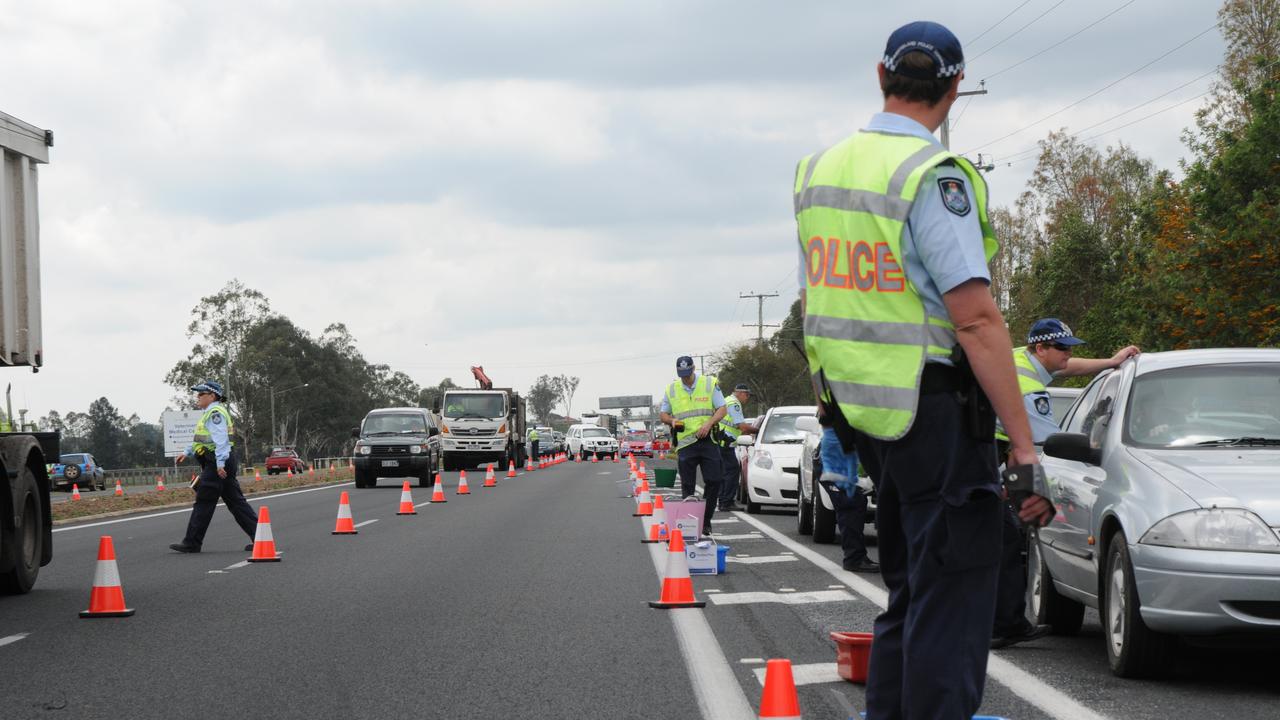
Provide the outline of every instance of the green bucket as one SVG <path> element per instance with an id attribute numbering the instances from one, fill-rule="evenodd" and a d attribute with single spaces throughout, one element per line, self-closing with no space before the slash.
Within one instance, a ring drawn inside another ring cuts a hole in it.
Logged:
<path id="1" fill-rule="evenodd" d="M 676 474 L 676 470 L 671 468 L 655 468 L 655 486 L 660 487 L 672 488 L 675 486 Z"/>

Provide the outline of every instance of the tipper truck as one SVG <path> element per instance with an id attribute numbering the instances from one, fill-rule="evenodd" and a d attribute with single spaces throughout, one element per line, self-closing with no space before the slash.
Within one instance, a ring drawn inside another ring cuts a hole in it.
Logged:
<path id="1" fill-rule="evenodd" d="M 478 389 L 449 389 L 443 392 L 440 406 L 432 410 L 440 415 L 442 464 L 447 471 L 478 467 L 490 461 L 504 468 L 509 461 L 522 466 L 526 456 L 524 445 L 526 407 L 524 399 L 512 388 L 494 388 L 481 367 L 473 367 L 472 371 L 479 385 Z"/>
<path id="2" fill-rule="evenodd" d="M 30 367 L 34 373 L 43 364 L 40 301 L 37 165 L 48 162 L 48 148 L 52 146 L 52 133 L 0 112 L 0 367 Z M 59 434 L 23 431 L 8 412 L 0 422 L 0 593 L 25 593 L 33 588 L 40 568 L 52 560 L 52 532 L 50 484 L 45 463 L 59 460 Z"/>

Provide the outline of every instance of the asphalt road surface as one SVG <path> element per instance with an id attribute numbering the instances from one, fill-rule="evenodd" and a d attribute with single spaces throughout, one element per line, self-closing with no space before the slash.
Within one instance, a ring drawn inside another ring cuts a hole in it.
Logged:
<path id="1" fill-rule="evenodd" d="M 868 631 L 885 593 L 878 578 L 841 571 L 839 548 L 796 535 L 793 512 L 718 514 L 715 534 L 730 548 L 727 574 L 693 578 L 703 610 L 659 611 L 646 606 L 659 592 L 662 546 L 640 544 L 640 523 L 618 491 L 625 464 L 559 465 L 482 489 L 482 473 L 469 473 L 470 496 L 455 495 L 457 473 L 445 475 L 448 503 L 431 506 L 429 490 L 412 488 L 419 515 L 398 517 L 399 482 L 384 479 L 376 490 L 337 485 L 250 499 L 268 506 L 282 563 L 246 564 L 245 537 L 225 509 L 218 509 L 201 555 L 178 555 L 166 547 L 180 539 L 189 515 L 185 509 L 57 528 L 54 558 L 29 596 L 0 597 L 0 718 L 445 718 L 755 718 L 765 659 L 789 658 L 795 666 L 803 717 L 843 719 L 863 707 L 863 689 L 836 676 L 830 630 Z M 1260 718 L 1277 716 L 1277 651 L 1183 649 L 1170 679 L 1128 682 L 1110 675 L 1095 614 L 1080 634 L 992 652 L 983 713 L 1018 720 L 1033 718 Z M 83 620 L 101 534 L 113 535 L 130 618 Z M 332 536 L 340 491 L 350 491 L 358 536 Z"/>

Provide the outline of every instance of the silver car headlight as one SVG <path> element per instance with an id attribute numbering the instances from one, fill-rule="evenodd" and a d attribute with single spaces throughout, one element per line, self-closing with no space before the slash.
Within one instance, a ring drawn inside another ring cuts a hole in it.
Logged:
<path id="1" fill-rule="evenodd" d="M 362 445 L 357 448 L 360 455 L 371 455 L 371 446 L 367 445 Z"/>
<path id="2" fill-rule="evenodd" d="M 1173 515 L 1156 522 L 1139 540 L 1140 544 L 1191 549 L 1280 553 L 1280 540 L 1272 529 L 1255 514 L 1245 509 L 1225 508 L 1214 508 L 1189 511 Z"/>
<path id="3" fill-rule="evenodd" d="M 420 445 L 410 445 L 409 450 L 410 454 L 421 454 L 423 451 L 423 447 Z"/>

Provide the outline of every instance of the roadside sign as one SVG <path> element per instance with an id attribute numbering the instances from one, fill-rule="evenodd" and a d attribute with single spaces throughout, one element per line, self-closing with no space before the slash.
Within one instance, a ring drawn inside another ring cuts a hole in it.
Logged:
<path id="1" fill-rule="evenodd" d="M 598 409 L 616 409 L 642 407 L 647 408 L 651 407 L 653 403 L 652 395 L 642 395 L 640 396 L 626 396 L 604 397 L 599 398 Z"/>
<path id="2" fill-rule="evenodd" d="M 176 457 L 184 452 L 193 439 L 195 428 L 202 414 L 201 410 L 187 410 L 185 411 L 167 411 L 162 414 L 162 420 L 164 439 L 164 457 Z"/>

